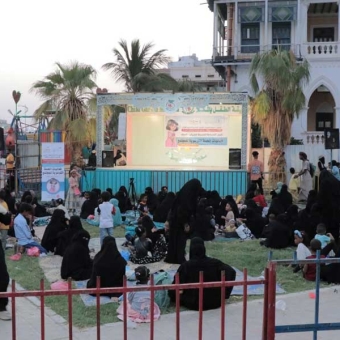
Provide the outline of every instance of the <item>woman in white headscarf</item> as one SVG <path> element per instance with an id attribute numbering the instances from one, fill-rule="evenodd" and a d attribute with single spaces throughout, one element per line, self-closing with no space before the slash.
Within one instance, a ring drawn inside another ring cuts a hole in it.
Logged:
<path id="1" fill-rule="evenodd" d="M 310 163 L 308 159 L 306 154 L 303 152 L 299 152 L 299 157 L 302 162 L 302 168 L 299 173 L 294 176 L 296 178 L 300 177 L 300 186 L 299 197 L 299 201 L 307 201 L 309 191 L 313 189 L 313 180 L 310 171 Z"/>

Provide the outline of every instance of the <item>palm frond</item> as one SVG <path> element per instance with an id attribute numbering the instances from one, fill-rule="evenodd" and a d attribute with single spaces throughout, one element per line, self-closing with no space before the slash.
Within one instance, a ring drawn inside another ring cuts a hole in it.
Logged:
<path id="1" fill-rule="evenodd" d="M 166 50 L 159 50 L 152 54 L 154 44 L 149 42 L 142 46 L 138 39 L 132 40 L 129 47 L 127 41 L 122 39 L 118 44 L 118 48 L 113 48 L 114 62 L 105 63 L 102 67 L 103 69 L 110 72 L 117 82 L 124 83 L 127 90 L 131 92 L 137 92 L 145 89 L 145 85 L 141 86 L 141 83 L 145 84 L 147 76 L 157 75 L 155 71 L 170 60 L 165 54 Z M 146 86 L 149 88 L 155 88 L 157 89 L 160 83 L 160 79 L 150 77 L 149 80 L 153 82 Z M 169 85 L 169 82 L 164 82 L 166 88 L 161 89 L 163 90 L 167 89 Z M 154 85 L 157 79 L 158 85 Z M 141 79 L 142 76 L 143 82 Z"/>

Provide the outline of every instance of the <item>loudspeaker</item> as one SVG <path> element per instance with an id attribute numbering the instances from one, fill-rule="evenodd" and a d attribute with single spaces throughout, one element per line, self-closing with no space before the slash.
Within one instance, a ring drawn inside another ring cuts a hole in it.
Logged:
<path id="1" fill-rule="evenodd" d="M 114 160 L 113 151 L 102 151 L 102 167 L 113 167 L 114 165 Z"/>
<path id="2" fill-rule="evenodd" d="M 4 133 L 4 129 L 0 127 L 0 151 L 5 151 L 5 144 Z"/>
<path id="3" fill-rule="evenodd" d="M 241 149 L 229 149 L 229 169 L 241 169 Z"/>
<path id="4" fill-rule="evenodd" d="M 325 129 L 324 131 L 325 145 L 325 149 L 339 149 L 339 129 Z"/>

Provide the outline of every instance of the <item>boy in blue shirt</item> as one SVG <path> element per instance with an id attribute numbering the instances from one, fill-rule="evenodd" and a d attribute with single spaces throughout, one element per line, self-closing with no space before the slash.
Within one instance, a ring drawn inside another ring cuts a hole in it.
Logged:
<path id="1" fill-rule="evenodd" d="M 14 220 L 14 225 L 15 235 L 18 241 L 18 244 L 26 249 L 34 247 L 38 248 L 41 254 L 47 254 L 47 250 L 38 243 L 34 241 L 30 228 L 27 223 L 26 218 L 31 218 L 33 213 L 33 209 L 31 205 L 26 203 L 22 203 L 19 208 L 19 213 Z"/>

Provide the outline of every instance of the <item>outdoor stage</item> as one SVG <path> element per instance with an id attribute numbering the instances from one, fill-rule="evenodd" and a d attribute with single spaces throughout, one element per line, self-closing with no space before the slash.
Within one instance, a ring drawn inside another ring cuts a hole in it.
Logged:
<path id="1" fill-rule="evenodd" d="M 134 178 L 134 182 L 137 194 L 143 193 L 146 187 L 152 187 L 156 193 L 163 186 L 167 186 L 170 191 L 177 192 L 188 180 L 196 178 L 202 182 L 202 186 L 207 190 L 217 190 L 222 196 L 244 194 L 247 187 L 247 177 L 246 166 L 249 154 L 250 126 L 250 117 L 248 113 L 248 93 L 141 93 L 137 94 L 129 93 L 98 93 L 97 98 L 97 129 L 96 133 L 97 169 L 93 171 L 86 171 L 82 179 L 82 190 L 89 190 L 95 187 L 102 189 L 112 188 L 115 193 L 121 185 L 129 187 L 130 178 Z M 105 163 L 107 146 L 104 147 L 104 135 L 105 129 L 103 107 L 107 105 L 117 105 L 125 108 L 126 114 L 126 166 L 110 168 L 102 167 Z"/>

